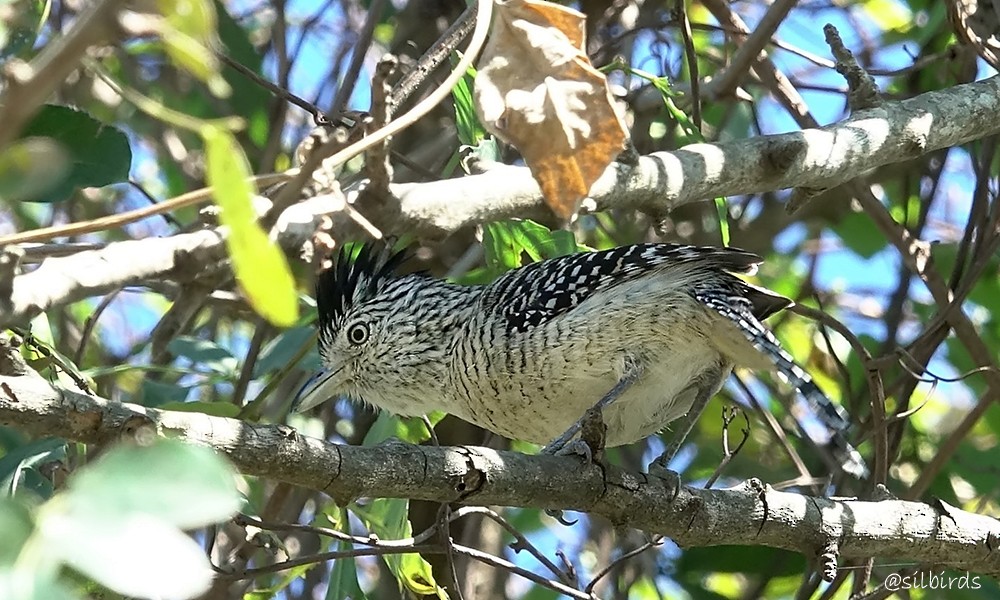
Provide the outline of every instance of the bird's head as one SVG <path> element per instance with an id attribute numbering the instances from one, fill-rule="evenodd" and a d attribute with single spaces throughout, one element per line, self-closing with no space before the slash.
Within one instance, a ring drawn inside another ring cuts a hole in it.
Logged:
<path id="1" fill-rule="evenodd" d="M 442 313 L 440 290 L 456 287 L 420 274 L 397 276 L 394 270 L 406 260 L 406 252 L 395 252 L 390 247 L 365 244 L 353 259 L 345 249 L 340 252 L 334 265 L 317 276 L 316 297 L 318 312 L 318 347 L 323 367 L 299 394 L 293 409 L 301 412 L 331 399 L 343 396 L 365 401 L 400 415 L 411 416 L 424 414 L 433 408 L 422 405 L 423 399 L 434 394 L 433 387 L 439 387 L 448 341 L 442 334 L 441 322 L 450 318 Z"/>

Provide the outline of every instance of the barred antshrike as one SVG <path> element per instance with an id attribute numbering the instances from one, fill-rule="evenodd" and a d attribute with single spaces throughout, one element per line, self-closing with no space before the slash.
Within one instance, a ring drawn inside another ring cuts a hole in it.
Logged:
<path id="1" fill-rule="evenodd" d="M 732 273 L 753 273 L 761 258 L 739 249 L 660 244 L 640 244 L 540 261 L 508 272 L 485 286 L 460 286 L 421 274 L 395 275 L 405 255 L 365 244 L 353 260 L 343 250 L 334 265 L 319 275 L 316 286 L 319 321 L 319 349 L 325 368 L 300 398 L 299 411 L 339 395 L 361 400 L 400 415 L 415 417 L 439 409 L 507 437 L 544 444 L 563 434 L 550 449 L 565 446 L 578 431 L 581 417 L 596 404 L 601 408 L 608 447 L 627 444 L 652 435 L 683 416 L 673 443 L 656 463 L 664 468 L 708 402 L 736 366 L 760 370 L 775 369 L 803 395 L 832 433 L 830 445 L 846 471 L 860 477 L 867 472 L 861 457 L 844 439 L 848 423 L 845 412 L 831 402 L 782 347 L 760 321 L 791 304 L 788 299 L 746 282 Z"/>

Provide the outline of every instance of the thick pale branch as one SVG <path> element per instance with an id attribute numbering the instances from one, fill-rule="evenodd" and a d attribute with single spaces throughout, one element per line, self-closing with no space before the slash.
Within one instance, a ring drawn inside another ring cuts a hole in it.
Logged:
<path id="1" fill-rule="evenodd" d="M 637 166 L 613 163 L 590 191 L 600 210 L 611 208 L 638 208 L 662 215 L 682 204 L 723 196 L 757 193 L 789 188 L 827 189 L 855 178 L 877 167 L 913 159 L 940 148 L 954 146 L 1000 133 L 1000 77 L 932 92 L 856 113 L 847 120 L 826 127 L 713 144 L 693 144 L 671 152 L 658 152 L 640 158 Z M 401 230 L 416 231 L 428 235 L 449 233 L 463 226 L 507 216 L 519 216 L 542 205 L 542 195 L 526 167 L 501 167 L 479 175 L 427 183 L 399 184 L 391 187 L 401 204 Z"/>
<path id="2" fill-rule="evenodd" d="M 905 101 L 885 103 L 878 108 L 859 112 L 844 122 L 822 128 L 715 144 L 693 144 L 672 152 L 661 152 L 641 157 L 634 166 L 615 162 L 593 186 L 591 194 L 600 209 L 633 208 L 661 215 L 682 204 L 722 196 L 753 193 L 796 187 L 820 191 L 850 180 L 878 166 L 912 159 L 928 152 L 1000 133 L 1000 76 L 987 80 L 921 95 Z M 109 244 L 106 248 L 68 257 L 49 258 L 37 271 L 15 277 L 10 297 L 0 297 L 0 326 L 22 321 L 48 308 L 129 285 L 177 277 L 180 257 L 201 257 L 216 262 L 224 253 L 221 232 L 208 231 L 152 240 Z M 394 233 L 413 233 L 423 237 L 441 236 L 464 227 L 502 218 L 529 216 L 545 209 L 541 193 L 526 167 L 500 166 L 483 174 L 429 183 L 390 185 L 390 190 L 400 203 Z M 343 197 L 331 193 L 287 209 L 279 220 L 278 241 L 287 249 L 304 240 L 323 211 L 334 213 L 345 210 Z M 280 231 L 281 222 L 296 224 Z M 188 251 L 195 244 L 202 254 Z M 193 269 L 198 261 L 187 260 Z"/>
<path id="3" fill-rule="evenodd" d="M 36 270 L 16 276 L 7 288 L 0 279 L 0 328 L 19 322 L 25 322 L 38 314 L 56 306 L 107 293 L 125 286 L 135 286 L 168 280 L 186 283 L 216 268 L 226 259 L 225 236 L 224 229 L 216 228 L 164 237 L 111 243 L 102 249 L 81 251 L 73 255 L 47 258 Z M 316 229 L 323 214 L 343 210 L 343 199 L 331 195 L 302 202 L 284 211 L 274 228 L 279 242 L 284 248 L 297 250 Z"/>
<path id="4" fill-rule="evenodd" d="M 36 270 L 15 277 L 8 297 L 0 297 L 0 327 L 22 320 L 27 320 L 55 306 L 94 296 L 102 295 L 121 287 L 168 279 L 176 281 L 190 281 L 207 267 L 225 258 L 224 238 L 216 231 L 205 230 L 166 238 L 154 238 L 113 243 L 100 250 L 87 250 L 70 256 L 46 259 Z"/>
<path id="5" fill-rule="evenodd" d="M 342 503 L 358 497 L 403 497 L 439 502 L 575 510 L 602 515 L 616 524 L 668 535 L 683 546 L 762 545 L 799 551 L 812 558 L 835 540 L 843 558 L 890 557 L 895 561 L 939 565 L 1000 576 L 1000 523 L 987 517 L 955 509 L 938 509 L 925 504 L 894 500 L 871 502 L 817 498 L 775 491 L 754 481 L 728 490 L 705 490 L 682 487 L 677 491 L 665 480 L 616 468 L 582 467 L 575 457 L 531 456 L 476 447 L 431 447 L 392 443 L 374 447 L 341 446 L 302 436 L 287 427 L 259 425 L 194 413 L 164 411 L 110 401 L 69 390 L 57 390 L 36 373 L 26 368 L 10 346 L 0 342 L 0 423 L 38 436 L 55 436 L 86 443 L 104 443 L 159 434 L 211 447 L 228 457 L 244 474 L 265 477 L 324 491 Z"/>

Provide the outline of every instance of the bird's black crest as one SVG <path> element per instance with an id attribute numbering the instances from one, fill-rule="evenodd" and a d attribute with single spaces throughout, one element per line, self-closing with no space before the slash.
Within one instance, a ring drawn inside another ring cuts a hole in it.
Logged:
<path id="1" fill-rule="evenodd" d="M 369 300 L 377 295 L 387 282 L 393 278 L 395 269 L 409 257 L 406 251 L 393 251 L 390 245 L 365 243 L 352 261 L 348 247 L 343 247 L 337 257 L 335 264 L 321 273 L 316 282 L 316 297 L 320 329 L 324 332 L 338 328 L 346 314 L 354 304 Z"/>

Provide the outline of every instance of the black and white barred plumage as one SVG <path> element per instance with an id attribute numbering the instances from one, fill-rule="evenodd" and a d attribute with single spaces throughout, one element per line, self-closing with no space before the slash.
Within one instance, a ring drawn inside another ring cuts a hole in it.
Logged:
<path id="1" fill-rule="evenodd" d="M 718 391 L 734 366 L 775 370 L 798 389 L 836 439 L 832 444 L 849 471 L 862 476 L 865 470 L 859 454 L 842 440 L 848 425 L 846 414 L 821 393 L 807 373 L 797 366 L 760 321 L 791 304 L 788 299 L 743 281 L 733 273 L 753 273 L 761 258 L 739 249 L 657 244 L 640 244 L 540 261 L 508 272 L 487 286 L 457 286 L 420 274 L 395 276 L 404 255 L 365 245 L 353 261 L 344 253 L 317 281 L 321 353 L 328 373 L 300 406 L 305 409 L 339 393 L 408 416 L 442 409 L 504 436 L 544 443 L 563 432 L 636 364 L 642 376 L 604 412 L 608 445 L 626 444 L 657 432 Z"/>

